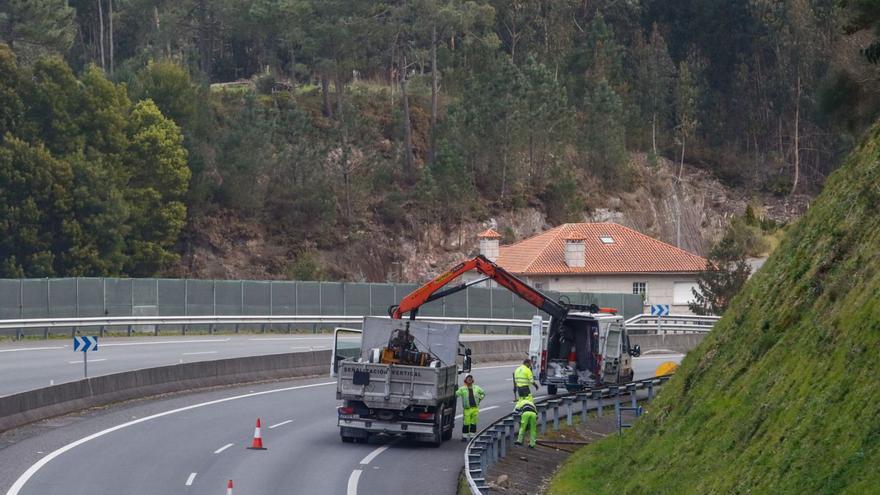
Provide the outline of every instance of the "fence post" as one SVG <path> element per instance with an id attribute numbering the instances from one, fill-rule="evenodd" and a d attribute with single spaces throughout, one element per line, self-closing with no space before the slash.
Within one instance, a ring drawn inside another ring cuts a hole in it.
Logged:
<path id="1" fill-rule="evenodd" d="M 80 278 L 81 277 L 76 277 L 75 280 L 75 316 L 78 317 L 80 316 L 79 298 Z"/>

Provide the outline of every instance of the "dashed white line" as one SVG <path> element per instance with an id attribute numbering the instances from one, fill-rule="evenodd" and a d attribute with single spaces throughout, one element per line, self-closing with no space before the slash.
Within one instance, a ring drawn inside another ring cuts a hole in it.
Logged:
<path id="1" fill-rule="evenodd" d="M 229 443 L 218 449 L 214 451 L 214 454 L 219 454 L 223 452 L 225 450 L 233 446 L 234 445 L 233 443 Z"/>
<path id="2" fill-rule="evenodd" d="M 357 495 L 357 488 L 359 480 L 362 470 L 356 468 L 351 474 L 348 481 L 347 488 L 347 492 L 346 490 L 347 495 Z"/>
<path id="3" fill-rule="evenodd" d="M 197 474 L 196 472 L 192 472 L 187 479 L 185 486 L 190 486 L 192 485 L 195 478 L 196 478 Z"/>
<path id="4" fill-rule="evenodd" d="M 13 352 L 33 351 L 52 350 L 63 349 L 68 346 L 57 346 L 55 347 L 44 347 L 26 348 L 4 349 L 0 349 L 0 353 Z"/>
<path id="5" fill-rule="evenodd" d="M 19 495 L 24 486 L 37 472 L 54 459 L 71 450 L 90 441 L 128 427 L 163 417 L 195 409 L 241 399 L 283 392 L 337 384 L 334 381 L 280 388 L 234 396 L 195 404 L 162 412 L 120 424 L 92 434 L 70 443 L 57 449 L 39 460 L 28 468 L 13 484 L 7 491 L 5 495 Z"/>
<path id="6" fill-rule="evenodd" d="M 107 361 L 109 359 L 105 358 L 100 358 L 98 359 L 89 359 L 88 362 L 91 363 Z M 77 360 L 75 361 L 68 361 L 69 364 L 82 364 L 82 360 Z"/>
<path id="7" fill-rule="evenodd" d="M 199 352 L 190 352 L 182 353 L 183 356 L 199 355 L 212 354 L 216 354 L 220 351 L 203 351 Z"/>
<path id="8" fill-rule="evenodd" d="M 175 344 L 207 343 L 229 342 L 232 338 L 228 338 L 224 339 L 203 339 L 193 340 L 171 341 L 141 342 L 119 343 L 106 343 L 108 344 L 101 343 L 100 347 L 130 346 L 145 345 Z"/>
<path id="9" fill-rule="evenodd" d="M 479 409 L 479 412 L 482 412 L 498 408 L 499 406 L 495 405 L 497 406 L 487 406 L 489 407 Z M 463 414 L 456 415 L 454 419 L 461 419 L 463 416 Z"/>
<path id="10" fill-rule="evenodd" d="M 283 421 L 274 425 L 269 426 L 269 429 L 273 429 L 279 427 L 293 422 L 293 420 L 285 420 L 287 421 Z"/>

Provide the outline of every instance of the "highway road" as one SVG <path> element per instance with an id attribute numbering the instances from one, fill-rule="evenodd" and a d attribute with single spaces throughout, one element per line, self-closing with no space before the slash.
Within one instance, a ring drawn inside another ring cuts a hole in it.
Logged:
<path id="1" fill-rule="evenodd" d="M 332 336 L 320 334 L 301 334 L 287 335 L 271 334 L 225 335 L 220 334 L 183 337 L 128 337 L 100 339 L 98 352 L 89 352 L 88 376 L 95 376 L 145 368 L 192 362 L 279 353 L 329 349 L 332 345 Z M 83 378 L 82 353 L 72 351 L 72 340 L 60 340 L 9 342 L 0 345 L 0 397 L 16 393 Z M 499 335 L 465 334 L 463 340 L 480 340 L 516 338 L 521 336 Z"/>
<path id="2" fill-rule="evenodd" d="M 216 495 L 224 492 L 227 480 L 235 480 L 235 494 L 342 494 L 411 493 L 447 495 L 455 492 L 464 445 L 460 440 L 460 419 L 453 440 L 437 448 L 395 439 L 379 439 L 366 444 L 342 444 L 336 427 L 334 381 L 321 377 L 185 394 L 148 401 L 137 401 L 43 422 L 0 435 L 0 492 L 9 495 L 144 495 L 183 494 Z M 480 419 L 482 425 L 512 409 L 512 364 L 474 369 L 476 380 L 488 392 Z M 661 362 L 681 359 L 681 354 L 652 356 L 636 359 L 637 378 L 650 376 Z M 263 419 L 265 451 L 247 450 L 256 417 Z"/>

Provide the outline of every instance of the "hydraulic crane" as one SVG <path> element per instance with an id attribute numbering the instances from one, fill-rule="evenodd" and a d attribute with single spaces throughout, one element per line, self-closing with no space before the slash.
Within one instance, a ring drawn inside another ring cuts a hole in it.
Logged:
<path id="1" fill-rule="evenodd" d="M 617 313 L 614 308 L 600 308 L 595 305 L 578 305 L 560 301 L 555 301 L 482 255 L 478 255 L 474 258 L 460 263 L 412 292 L 401 300 L 400 305 L 394 305 L 389 308 L 389 315 L 395 319 L 400 319 L 409 314 L 410 319 L 415 319 L 419 309 L 423 305 L 488 280 L 492 280 L 551 316 L 546 345 L 546 356 L 541 359 L 542 375 L 546 373 L 547 362 L 555 361 L 575 361 L 577 370 L 582 380 L 584 374 L 592 374 L 594 380 L 601 381 L 603 356 L 599 353 L 599 336 L 598 325 L 587 324 L 582 314 Z M 442 289 L 448 284 L 470 270 L 475 270 L 483 275 L 483 278 L 449 288 Z M 579 312 L 577 318 L 568 325 L 566 324 L 572 312 Z M 547 387 L 555 392 L 556 384 Z M 577 352 L 567 353 L 574 348 Z"/>

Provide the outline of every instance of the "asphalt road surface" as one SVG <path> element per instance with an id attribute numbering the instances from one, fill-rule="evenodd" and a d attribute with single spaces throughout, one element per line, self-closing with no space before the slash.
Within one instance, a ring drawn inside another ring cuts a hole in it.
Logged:
<path id="1" fill-rule="evenodd" d="M 453 439 L 437 448 L 394 438 L 372 440 L 369 444 L 344 444 L 340 441 L 335 414 L 335 383 L 328 378 L 315 378 L 209 391 L 129 403 L 41 422 L 0 436 L 0 492 L 9 495 L 148 495 L 181 494 L 216 495 L 225 492 L 227 480 L 234 480 L 236 494 L 342 494 L 347 495 L 389 493 L 454 494 L 461 466 L 464 443 L 460 442 L 460 418 Z M 479 421 L 482 425 L 505 414 L 513 407 L 511 376 L 515 364 L 474 369 L 475 380 L 488 392 Z M 659 363 L 682 358 L 678 354 L 637 358 L 637 378 L 652 375 Z M 261 418 L 266 451 L 248 450 L 257 416 Z"/>
<path id="2" fill-rule="evenodd" d="M 319 334 L 275 335 L 252 334 L 248 335 L 208 335 L 185 337 L 127 337 L 99 339 L 99 351 L 88 353 L 88 372 L 90 377 L 138 369 L 199 361 L 203 361 L 268 354 L 329 349 L 332 345 L 332 336 Z M 0 397 L 11 394 L 76 380 L 83 379 L 83 353 L 72 351 L 72 340 L 8 342 L 0 345 Z M 476 340 L 526 338 L 526 336 L 465 334 L 463 340 Z"/>

